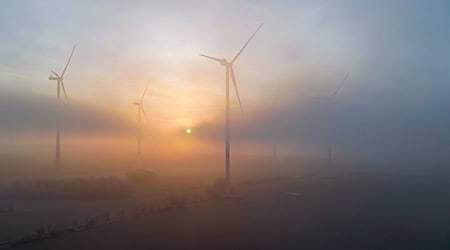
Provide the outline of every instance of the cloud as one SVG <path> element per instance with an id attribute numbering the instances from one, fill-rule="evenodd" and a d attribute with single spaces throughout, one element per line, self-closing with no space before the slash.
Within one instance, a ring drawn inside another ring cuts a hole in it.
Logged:
<path id="1" fill-rule="evenodd" d="M 5 92 L 0 92 L 0 134 L 17 134 L 21 133 L 28 134 L 40 134 L 44 135 L 54 133 L 56 123 L 57 105 L 56 98 L 48 96 L 29 93 Z M 61 104 L 61 125 L 65 133 L 75 135 L 120 135 L 125 133 L 129 133 L 135 129 L 135 125 L 120 115 L 112 111 L 90 104 L 69 100 L 63 98 Z"/>

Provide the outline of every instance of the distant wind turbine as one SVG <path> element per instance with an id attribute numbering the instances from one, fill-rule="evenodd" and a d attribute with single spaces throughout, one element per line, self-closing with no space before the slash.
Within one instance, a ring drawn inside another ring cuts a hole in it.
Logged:
<path id="1" fill-rule="evenodd" d="M 67 100 L 67 96 L 64 84 L 64 76 L 73 55 L 73 54 L 76 47 L 74 44 L 74 46 L 69 57 L 67 62 L 61 74 L 60 75 L 56 73 L 56 72 L 52 70 L 51 73 L 53 73 L 49 76 L 49 80 L 56 80 L 57 82 L 57 105 L 58 105 L 57 109 L 56 130 L 56 159 L 55 164 L 57 169 L 60 169 L 60 112 L 61 107 L 60 102 L 60 95 L 61 87 L 63 91 L 65 97 Z"/>
<path id="2" fill-rule="evenodd" d="M 328 166 L 331 167 L 332 165 L 332 155 L 331 132 L 331 123 L 330 118 L 331 120 L 330 110 L 330 106 L 328 106 L 328 113 L 329 131 L 328 130 L 330 139 L 329 137 L 328 154 Z M 343 87 L 348 78 L 349 74 L 347 73 L 343 79 L 332 94 L 328 97 L 328 101 L 328 105 L 330 105 L 329 102 L 330 103 Z"/>
<path id="3" fill-rule="evenodd" d="M 145 95 L 147 91 L 148 85 L 146 85 L 145 89 L 139 102 L 133 102 L 132 104 L 137 106 L 138 112 L 138 124 L 139 128 L 138 135 L 138 147 L 137 149 L 138 165 L 140 164 L 141 156 L 141 117 L 141 113 L 143 114 L 146 120 L 148 120 L 148 118 L 143 106 L 143 102 Z"/>
<path id="4" fill-rule="evenodd" d="M 206 58 L 220 63 L 220 65 L 224 66 L 226 75 L 225 80 L 226 84 L 225 97 L 225 119 L 226 123 L 225 140 L 225 163 L 226 180 L 226 185 L 225 196 L 232 196 L 231 180 L 230 171 L 230 122 L 229 111 L 230 107 L 229 100 L 229 79 L 231 78 L 234 86 L 240 107 L 242 112 L 242 106 L 235 76 L 233 66 L 234 63 L 238 58 L 256 34 L 262 26 L 262 23 L 251 36 L 231 61 L 224 58 L 218 58 L 202 54 L 199 55 Z"/>

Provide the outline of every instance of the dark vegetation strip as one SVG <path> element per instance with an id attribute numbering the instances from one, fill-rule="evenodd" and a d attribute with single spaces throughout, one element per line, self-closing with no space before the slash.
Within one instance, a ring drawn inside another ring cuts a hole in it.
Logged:
<path id="1" fill-rule="evenodd" d="M 224 191 L 225 184 L 224 184 L 223 180 L 218 180 L 211 186 L 206 189 L 206 196 L 194 196 L 190 199 L 180 196 L 168 196 L 165 204 L 158 206 L 144 206 L 138 207 L 127 212 L 125 210 L 121 210 L 115 213 L 105 212 L 92 217 L 86 217 L 80 221 L 73 221 L 70 225 L 62 226 L 58 228 L 51 226 L 43 226 L 39 228 L 31 233 L 10 241 L 0 243 L 0 249 L 6 249 L 43 240 L 47 240 L 61 237 L 73 233 L 85 231 L 110 225 L 114 223 L 122 222 L 126 219 L 134 219 L 154 214 L 171 212 L 183 209 L 195 207 L 204 204 L 208 205 L 215 201 L 218 201 Z"/>
<path id="2" fill-rule="evenodd" d="M 132 219 L 153 214 L 170 212 L 186 208 L 197 203 L 207 201 L 205 200 L 193 200 L 189 202 L 183 197 L 170 196 L 167 200 L 168 201 L 166 205 L 152 207 L 148 206 L 136 208 L 127 214 L 124 209 L 114 214 L 107 212 L 92 217 L 88 217 L 81 221 L 74 221 L 71 225 L 67 225 L 60 228 L 56 228 L 49 226 L 44 226 L 27 235 L 23 236 L 11 241 L 0 243 L 0 248 L 10 248 L 38 241 L 52 239 L 64 236 L 68 234 L 85 231 L 106 226 L 123 221 L 126 219 Z"/>

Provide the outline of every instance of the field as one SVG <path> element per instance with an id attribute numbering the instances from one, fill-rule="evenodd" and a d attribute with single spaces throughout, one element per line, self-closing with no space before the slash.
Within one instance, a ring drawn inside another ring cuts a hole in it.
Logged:
<path id="1" fill-rule="evenodd" d="M 180 209 L 127 217 L 114 223 L 82 231 L 18 246 L 18 249 L 235 249 L 448 249 L 450 245 L 450 198 L 447 193 L 450 187 L 447 182 L 448 174 L 426 175 L 419 173 L 375 169 L 363 171 L 357 168 L 328 169 L 320 166 L 314 167 L 283 163 L 277 166 L 247 163 L 248 167 L 237 168 L 234 188 L 239 196 L 235 200 L 209 199 L 205 193 L 212 181 L 222 173 L 219 168 L 180 174 L 172 170 L 159 170 L 157 181 L 148 185 L 138 185 L 133 196 L 125 199 L 87 200 L 56 200 L 2 201 L 1 206 L 5 208 L 0 214 L 2 223 L 0 238 L 7 240 L 29 232 L 44 224 L 65 225 L 74 220 L 108 211 L 113 214 L 122 210 L 131 215 L 138 206 L 156 207 L 166 205 L 168 196 L 193 197 L 206 197 L 207 199 L 192 203 Z M 10 212 L 7 207 L 14 207 Z"/>

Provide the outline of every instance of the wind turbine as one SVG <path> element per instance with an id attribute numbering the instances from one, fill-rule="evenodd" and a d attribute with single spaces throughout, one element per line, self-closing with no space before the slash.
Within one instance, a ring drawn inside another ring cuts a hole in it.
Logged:
<path id="1" fill-rule="evenodd" d="M 63 91 L 65 97 L 67 100 L 67 96 L 64 84 L 64 76 L 73 55 L 76 45 L 74 45 L 74 46 L 69 57 L 67 62 L 61 74 L 57 74 L 56 72 L 52 70 L 51 73 L 53 73 L 49 76 L 49 80 L 53 80 L 57 81 L 57 108 L 56 129 L 56 155 L 55 164 L 57 169 L 60 169 L 60 112 L 61 107 L 60 102 L 60 95 L 61 87 Z"/>
<path id="2" fill-rule="evenodd" d="M 143 114 L 146 120 L 148 120 L 147 114 L 146 114 L 143 106 L 143 102 L 145 95 L 147 91 L 148 85 L 146 85 L 145 89 L 139 102 L 133 102 L 132 104 L 137 106 L 138 114 L 138 124 L 139 128 L 138 135 L 138 143 L 137 154 L 138 160 L 137 158 L 138 163 L 137 165 L 141 164 L 140 163 L 141 153 L 141 113 Z"/>
<path id="3" fill-rule="evenodd" d="M 328 105 L 339 92 L 341 90 L 345 83 L 349 75 L 348 72 L 343 79 L 332 94 L 328 97 Z M 331 169 L 332 163 L 332 154 L 331 135 L 331 124 L 330 124 L 329 125 L 329 137 L 328 154 L 328 165 Z M 328 106 L 328 122 L 330 123 L 330 118 L 331 118 L 330 111 L 330 106 Z"/>
<path id="4" fill-rule="evenodd" d="M 225 136 L 225 171 L 226 177 L 225 181 L 226 185 L 225 196 L 232 196 L 230 165 L 230 120 L 229 111 L 230 107 L 229 102 L 229 81 L 231 77 L 241 110 L 242 112 L 242 106 L 235 76 L 233 66 L 234 63 L 239 57 L 262 26 L 262 23 L 246 42 L 241 49 L 234 57 L 230 62 L 225 58 L 218 58 L 202 54 L 199 55 L 206 58 L 220 63 L 220 65 L 225 67 L 225 81 L 226 85 L 225 88 L 225 119 L 226 123 Z"/>

